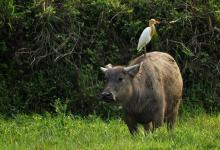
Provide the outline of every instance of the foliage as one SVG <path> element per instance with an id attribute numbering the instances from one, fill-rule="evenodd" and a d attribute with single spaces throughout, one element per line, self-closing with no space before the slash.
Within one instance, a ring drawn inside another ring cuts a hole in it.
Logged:
<path id="1" fill-rule="evenodd" d="M 27 115 L 18 115 L 11 119 L 6 119 L 0 118 L 1 127 L 0 128 L 0 147 L 6 149 L 156 149 L 219 149 L 220 136 L 220 125 L 219 127 L 220 116 L 214 115 L 210 116 L 200 112 L 200 114 L 193 117 L 185 116 L 178 120 L 176 128 L 172 133 L 168 133 L 165 126 L 157 130 L 153 133 L 144 134 L 143 129 L 140 129 L 140 134 L 133 137 L 130 134 L 125 124 L 119 119 L 113 119 L 106 122 L 94 116 L 92 116 L 85 118 L 75 117 L 68 115 L 59 115 L 55 117 L 48 113 L 43 116 L 39 115 L 25 116 Z"/>
<path id="2" fill-rule="evenodd" d="M 2 0 L 0 3 L 0 81 L 0 112 L 11 114 L 19 112 L 42 112 L 47 111 L 56 112 L 54 106 L 58 100 L 66 106 L 67 111 L 71 111 L 78 114 L 98 114 L 104 117 L 119 113 L 118 107 L 113 107 L 101 102 L 98 96 L 103 86 L 101 73 L 99 67 L 109 63 L 115 64 L 126 64 L 131 59 L 139 55 L 136 50 L 137 43 L 139 36 L 150 18 L 155 18 L 160 20 L 161 24 L 157 26 L 157 31 L 158 35 L 151 42 L 152 47 L 149 51 L 157 50 L 170 53 L 177 61 L 180 66 L 184 79 L 184 99 L 183 103 L 188 104 L 193 106 L 198 105 L 202 106 L 208 111 L 218 110 L 220 107 L 219 93 L 220 77 L 220 65 L 219 61 L 220 55 L 220 25 L 219 16 L 220 6 L 217 0 L 205 1 L 179 0 L 175 1 L 163 0 L 146 1 L 144 0 L 133 0 L 129 1 L 123 0 L 37 0 L 33 1 L 9 0 Z M 176 20 L 174 24 L 169 24 L 168 21 Z"/>

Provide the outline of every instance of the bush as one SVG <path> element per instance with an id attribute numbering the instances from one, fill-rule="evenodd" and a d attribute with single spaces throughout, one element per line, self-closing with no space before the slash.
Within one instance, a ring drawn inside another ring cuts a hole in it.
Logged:
<path id="1" fill-rule="evenodd" d="M 114 115 L 114 112 L 118 113 L 118 107 L 112 107 L 103 103 L 99 100 L 98 95 L 103 86 L 101 73 L 99 67 L 109 63 L 116 64 L 126 64 L 131 59 L 139 55 L 136 50 L 137 42 L 140 34 L 150 18 L 158 18 L 162 23 L 156 27 L 158 34 L 151 42 L 152 47 L 149 51 L 157 50 L 170 53 L 177 61 L 180 66 L 184 79 L 184 103 L 192 105 L 200 105 L 209 111 L 219 109 L 214 90 L 220 82 L 219 79 L 219 62 L 220 52 L 219 35 L 220 33 L 219 4 L 216 0 L 200 2 L 195 2 L 190 0 L 184 1 L 179 0 L 174 2 L 166 0 L 146 1 L 102 0 L 69 0 L 55 1 L 49 0 L 25 1 L 15 0 L 6 1 L 2 0 L 0 4 L 0 78 L 2 81 L 0 84 L 0 96 L 1 100 L 0 111 L 3 113 L 55 111 L 54 106 L 55 102 L 59 99 L 61 103 L 67 105 L 67 111 L 80 114 L 86 114 L 95 113 L 103 116 Z M 173 24 L 167 24 L 172 20 L 178 20 Z"/>

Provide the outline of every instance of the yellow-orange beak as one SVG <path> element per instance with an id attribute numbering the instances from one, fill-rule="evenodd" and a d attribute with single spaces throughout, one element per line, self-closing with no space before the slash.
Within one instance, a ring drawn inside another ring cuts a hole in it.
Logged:
<path id="1" fill-rule="evenodd" d="M 155 20 L 155 24 L 160 24 L 160 21 Z"/>

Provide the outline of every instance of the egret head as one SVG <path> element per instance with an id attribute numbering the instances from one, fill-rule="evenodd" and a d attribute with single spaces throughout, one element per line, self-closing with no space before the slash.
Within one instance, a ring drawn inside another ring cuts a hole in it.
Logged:
<path id="1" fill-rule="evenodd" d="M 149 26 L 151 26 L 155 24 L 159 24 L 160 22 L 154 19 L 150 19 L 149 22 Z"/>

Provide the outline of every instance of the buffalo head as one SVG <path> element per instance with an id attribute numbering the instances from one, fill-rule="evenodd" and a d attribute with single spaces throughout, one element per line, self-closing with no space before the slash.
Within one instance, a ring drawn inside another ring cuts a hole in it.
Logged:
<path id="1" fill-rule="evenodd" d="M 106 100 L 108 102 L 115 101 L 119 101 L 117 102 L 122 103 L 128 99 L 132 94 L 133 85 L 132 87 L 133 81 L 132 83 L 133 78 L 139 70 L 139 66 L 141 65 L 137 64 L 132 66 L 125 67 L 121 66 L 116 66 L 114 67 L 110 64 L 105 67 L 101 67 L 102 72 L 105 74 L 106 84 L 106 86 L 102 93 L 101 92 L 102 99 Z"/>

